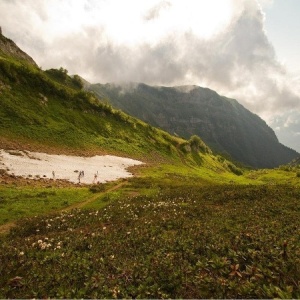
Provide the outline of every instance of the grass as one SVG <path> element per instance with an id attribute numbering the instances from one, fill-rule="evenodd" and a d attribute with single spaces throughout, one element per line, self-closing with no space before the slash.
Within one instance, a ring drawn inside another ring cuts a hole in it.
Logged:
<path id="1" fill-rule="evenodd" d="M 51 213 L 51 211 L 56 211 L 67 207 L 73 204 L 81 202 L 92 195 L 88 188 L 49 188 L 17 187 L 10 186 L 12 187 L 0 186 L 0 225 L 26 217 L 30 217 L 38 215 Z"/>
<path id="2" fill-rule="evenodd" d="M 299 187 L 300 185 L 300 179 L 297 175 L 297 171 L 293 169 L 289 170 L 283 170 L 280 168 L 276 168 L 278 169 L 264 169 L 253 171 L 253 170 L 246 173 L 245 172 L 245 177 L 254 181 L 263 183 L 264 184 L 286 184 Z"/>
<path id="3" fill-rule="evenodd" d="M 0 249 L 1 264 L 0 269 L 0 297 L 9 298 L 183 298 L 299 298 L 300 264 L 299 214 L 300 210 L 300 197 L 299 188 L 279 185 L 274 186 L 200 185 L 185 186 L 172 184 L 151 195 L 143 195 L 127 198 L 121 195 L 102 209 L 77 210 L 24 220 L 6 237 L 2 238 Z M 138 180 L 130 184 L 139 184 Z"/>

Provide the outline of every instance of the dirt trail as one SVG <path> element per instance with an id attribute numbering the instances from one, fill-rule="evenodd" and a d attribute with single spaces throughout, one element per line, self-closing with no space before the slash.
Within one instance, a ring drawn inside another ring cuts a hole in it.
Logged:
<path id="1" fill-rule="evenodd" d="M 97 193 L 91 197 L 82 202 L 73 204 L 73 205 L 67 207 L 56 211 L 56 212 L 67 211 L 78 208 L 81 208 L 90 203 L 94 201 L 102 195 L 106 193 L 111 192 L 120 188 L 128 182 L 126 181 L 124 181 L 120 183 L 103 192 L 99 193 Z M 10 229 L 16 226 L 16 221 L 13 221 L 0 225 L 0 235 L 3 235 L 9 233 Z"/>
<path id="2" fill-rule="evenodd" d="M 106 193 L 111 192 L 118 189 L 123 186 L 127 182 L 122 182 L 118 184 L 103 192 L 99 193 L 97 193 L 91 197 L 84 201 L 79 203 L 76 203 L 72 205 L 60 210 L 61 211 L 67 211 L 78 208 L 81 208 L 90 203 L 94 201 L 102 195 Z"/>

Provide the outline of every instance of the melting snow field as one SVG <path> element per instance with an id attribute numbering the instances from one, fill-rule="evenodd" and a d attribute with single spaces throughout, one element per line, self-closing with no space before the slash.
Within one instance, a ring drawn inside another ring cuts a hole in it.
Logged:
<path id="1" fill-rule="evenodd" d="M 125 178 L 133 176 L 131 173 L 126 170 L 127 167 L 142 164 L 142 162 L 136 160 L 114 156 L 107 155 L 103 156 L 85 157 L 61 155 L 53 155 L 42 153 L 26 151 L 8 150 L 0 150 L 0 169 L 6 170 L 8 174 L 12 174 L 16 176 L 21 176 L 33 179 L 39 178 L 63 179 L 75 183 L 82 183 L 89 184 L 116 180 L 120 178 Z"/>

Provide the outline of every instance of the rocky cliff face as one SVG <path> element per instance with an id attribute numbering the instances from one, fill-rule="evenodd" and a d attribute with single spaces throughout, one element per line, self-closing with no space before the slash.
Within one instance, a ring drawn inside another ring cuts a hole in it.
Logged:
<path id="1" fill-rule="evenodd" d="M 0 29 L 0 59 L 2 55 L 3 56 L 7 56 L 12 57 L 18 60 L 24 61 L 37 67 L 37 65 L 33 59 L 27 54 L 23 51 L 11 40 L 5 37 L 2 33 L 1 26 Z"/>
<path id="2" fill-rule="evenodd" d="M 224 97 L 209 89 L 196 86 L 166 87 L 153 87 L 143 84 L 126 84 L 120 85 L 108 84 L 104 85 L 97 84 L 89 86 L 99 97 L 109 99 L 112 105 L 155 126 L 159 127 L 171 133 L 187 138 L 194 134 L 198 135 L 213 149 L 224 154 L 228 154 L 234 159 L 256 168 L 274 167 L 287 163 L 298 156 L 297 152 L 279 143 L 274 131 L 260 118 L 246 109 L 235 100 Z"/>

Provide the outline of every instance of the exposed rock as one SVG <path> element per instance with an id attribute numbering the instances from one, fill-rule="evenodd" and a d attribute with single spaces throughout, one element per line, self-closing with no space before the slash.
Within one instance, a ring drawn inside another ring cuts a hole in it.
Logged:
<path id="1" fill-rule="evenodd" d="M 20 60 L 26 61 L 26 62 L 38 67 L 34 60 L 27 54 L 23 51 L 11 40 L 2 35 L 1 28 L 0 30 L 0 54 L 1 56 L 1 52 L 6 55 L 8 55 Z"/>

